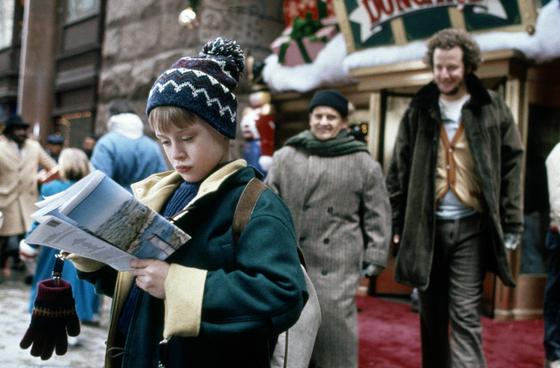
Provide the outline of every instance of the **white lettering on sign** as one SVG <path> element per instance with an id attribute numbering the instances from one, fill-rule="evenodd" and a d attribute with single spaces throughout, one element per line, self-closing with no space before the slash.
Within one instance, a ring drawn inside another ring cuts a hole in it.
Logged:
<path id="1" fill-rule="evenodd" d="M 507 14 L 500 0 L 358 0 L 358 6 L 349 16 L 349 20 L 360 25 L 360 34 L 361 42 L 364 42 L 371 37 L 382 30 L 383 23 L 413 12 L 441 7 L 456 7 L 473 6 L 474 13 L 489 15 L 503 19 L 507 19 Z"/>

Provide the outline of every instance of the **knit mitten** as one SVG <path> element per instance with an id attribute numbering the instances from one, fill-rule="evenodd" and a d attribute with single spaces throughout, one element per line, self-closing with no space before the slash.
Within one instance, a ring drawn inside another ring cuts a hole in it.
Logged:
<path id="1" fill-rule="evenodd" d="M 30 325 L 20 343 L 21 349 L 26 349 L 31 346 L 31 355 L 46 360 L 52 356 L 54 350 L 58 356 L 67 353 L 68 343 L 67 336 L 77 336 L 80 332 L 80 323 L 75 308 L 75 304 L 70 283 L 61 279 L 49 279 L 38 282 L 37 295 L 34 304 Z"/>

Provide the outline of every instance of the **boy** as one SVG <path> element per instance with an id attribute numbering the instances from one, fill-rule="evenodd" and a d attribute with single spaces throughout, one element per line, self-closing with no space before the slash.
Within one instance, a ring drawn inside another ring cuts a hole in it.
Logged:
<path id="1" fill-rule="evenodd" d="M 113 295 L 112 317 L 109 333 L 106 365 L 124 367 L 157 367 L 160 362 L 167 367 L 269 367 L 277 335 L 295 323 L 308 296 L 296 251 L 296 240 L 290 212 L 280 199 L 269 190 L 263 191 L 249 220 L 237 241 L 233 241 L 232 218 L 239 198 L 245 186 L 257 173 L 242 160 L 228 162 L 229 139 L 236 137 L 236 99 L 233 93 L 244 65 L 243 54 L 238 44 L 232 41 L 219 38 L 206 44 L 199 56 L 181 58 L 156 80 L 147 102 L 149 122 L 175 170 L 154 175 L 134 185 L 132 190 L 138 199 L 169 218 L 193 238 L 165 261 L 139 260 L 132 262 L 133 273 L 119 273 L 106 266 L 73 256 L 74 261 L 82 276 L 96 283 L 99 291 Z"/>

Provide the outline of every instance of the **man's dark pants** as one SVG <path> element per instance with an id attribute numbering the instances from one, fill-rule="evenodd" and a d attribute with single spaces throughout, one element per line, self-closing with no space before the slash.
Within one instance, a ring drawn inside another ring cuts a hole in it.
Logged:
<path id="1" fill-rule="evenodd" d="M 19 241 L 24 238 L 24 234 L 19 235 L 7 236 L 0 236 L 0 270 L 1 274 L 0 277 L 5 276 L 9 273 L 9 268 L 10 266 L 8 261 L 11 256 L 14 265 L 18 265 L 22 262 L 19 258 Z"/>
<path id="2" fill-rule="evenodd" d="M 491 244 L 484 235 L 486 226 L 482 216 L 475 215 L 457 220 L 436 220 L 436 239 L 429 287 L 420 293 L 420 311 L 422 347 L 422 360 L 424 368 L 464 367 L 485 368 L 486 364 L 482 349 L 482 329 L 480 319 L 480 305 L 485 267 Z M 448 332 L 451 325 L 451 333 Z"/>

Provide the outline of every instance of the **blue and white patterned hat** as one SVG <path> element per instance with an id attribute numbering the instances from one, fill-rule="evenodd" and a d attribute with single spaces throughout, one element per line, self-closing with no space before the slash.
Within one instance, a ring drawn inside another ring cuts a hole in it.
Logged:
<path id="1" fill-rule="evenodd" d="M 148 115 L 153 108 L 160 106 L 173 106 L 183 108 L 198 115 L 224 136 L 233 139 L 236 134 L 236 122 L 237 100 L 233 92 L 238 84 L 240 75 L 244 68 L 244 57 L 242 49 L 236 41 L 219 37 L 205 44 L 198 56 L 190 57 L 184 57 L 178 60 L 167 70 L 158 77 L 151 89 L 147 103 L 146 111 Z"/>

